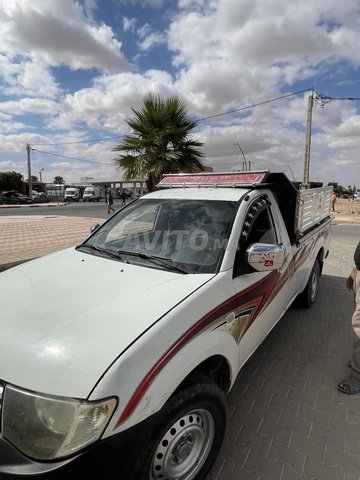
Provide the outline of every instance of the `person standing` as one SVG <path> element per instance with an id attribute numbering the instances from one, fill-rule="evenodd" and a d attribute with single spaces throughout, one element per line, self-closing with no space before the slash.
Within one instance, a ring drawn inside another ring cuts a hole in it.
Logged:
<path id="1" fill-rule="evenodd" d="M 335 206 L 336 200 L 337 198 L 335 193 L 333 193 L 332 198 L 332 211 L 335 211 Z"/>
<path id="2" fill-rule="evenodd" d="M 108 212 L 109 214 L 111 209 L 113 213 L 114 212 L 115 212 L 114 208 L 112 207 L 113 203 L 113 197 L 110 189 L 108 189 L 106 193 L 106 202 L 108 206 Z"/>
<path id="3" fill-rule="evenodd" d="M 353 394 L 360 393 L 360 276 L 357 271 L 360 270 L 360 241 L 355 249 L 354 258 L 354 265 L 346 281 L 346 285 L 349 290 L 354 292 L 355 308 L 352 318 L 353 340 L 353 346 L 352 357 L 348 364 L 350 368 L 350 372 L 349 376 L 338 384 L 337 388 L 342 392 L 348 394 Z"/>
<path id="4" fill-rule="evenodd" d="M 123 191 L 121 195 L 122 202 L 122 206 L 125 205 L 126 205 L 126 195 L 124 191 Z"/>

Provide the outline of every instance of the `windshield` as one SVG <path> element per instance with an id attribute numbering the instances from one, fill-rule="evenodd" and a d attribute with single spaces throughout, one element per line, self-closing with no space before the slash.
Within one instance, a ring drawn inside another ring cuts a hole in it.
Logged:
<path id="1" fill-rule="evenodd" d="M 102 227 L 98 229 L 84 245 L 97 247 L 115 253 L 120 253 L 122 258 L 131 263 L 140 263 L 144 265 L 159 268 L 165 268 L 166 262 L 183 270 L 188 273 L 215 273 L 220 262 L 227 243 L 230 228 L 237 204 L 236 202 L 224 201 L 165 199 L 139 199 L 121 211 L 113 217 Z M 156 257 L 165 261 L 159 264 L 150 263 L 146 257 Z"/>

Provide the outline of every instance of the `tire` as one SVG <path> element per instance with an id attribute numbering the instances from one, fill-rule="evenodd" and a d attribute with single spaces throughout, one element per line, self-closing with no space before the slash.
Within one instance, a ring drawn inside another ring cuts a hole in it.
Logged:
<path id="1" fill-rule="evenodd" d="M 137 459 L 132 472 L 131 480 L 203 480 L 206 476 L 216 458 L 222 444 L 226 430 L 227 412 L 225 395 L 220 388 L 209 380 L 201 377 L 200 383 L 191 384 L 171 397 L 160 412 L 155 428 L 144 436 L 143 446 L 138 451 Z"/>
<path id="2" fill-rule="evenodd" d="M 311 271 L 309 279 L 307 284 L 304 290 L 298 297 L 298 302 L 299 306 L 306 308 L 310 308 L 315 302 L 318 296 L 319 290 L 320 268 L 319 262 L 320 261 L 316 260 Z"/>

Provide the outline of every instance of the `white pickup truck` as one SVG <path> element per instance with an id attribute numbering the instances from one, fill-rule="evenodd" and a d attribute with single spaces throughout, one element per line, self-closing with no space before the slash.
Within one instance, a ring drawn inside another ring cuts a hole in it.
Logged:
<path id="1" fill-rule="evenodd" d="M 226 395 L 231 389 L 241 368 L 297 297 L 308 308 L 316 299 L 320 274 L 329 249 L 332 187 L 297 191 L 284 174 L 261 171 L 223 174 L 166 175 L 159 185 L 159 189 L 132 202 L 100 226 L 80 245 L 37 259 L 0 274 L 0 478 L 25 478 L 40 474 L 42 478 L 65 478 L 73 472 L 82 477 L 96 468 L 102 479 L 147 480 L 200 480 L 205 478 L 222 444 L 227 420 Z"/>

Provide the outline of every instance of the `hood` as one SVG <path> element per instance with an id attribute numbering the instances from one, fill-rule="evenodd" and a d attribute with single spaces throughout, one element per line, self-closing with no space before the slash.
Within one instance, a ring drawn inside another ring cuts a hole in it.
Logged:
<path id="1" fill-rule="evenodd" d="M 157 320 L 213 276 L 207 274 L 187 275 L 129 264 L 80 252 L 70 248 L 15 267 L 0 274 L 0 379 L 24 388 L 50 394 L 85 398 L 111 362 Z"/>

